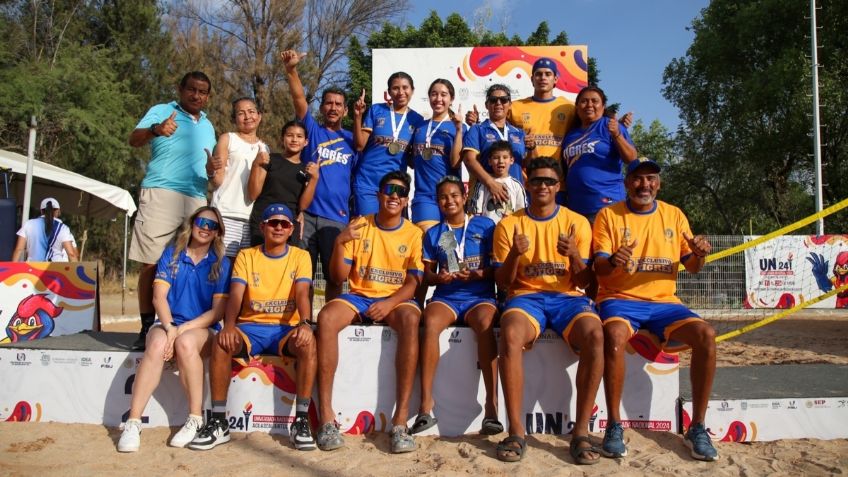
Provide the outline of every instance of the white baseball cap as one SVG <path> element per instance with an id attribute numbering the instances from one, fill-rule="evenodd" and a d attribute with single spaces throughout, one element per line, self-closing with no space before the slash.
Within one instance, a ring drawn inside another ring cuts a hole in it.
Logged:
<path id="1" fill-rule="evenodd" d="M 47 197 L 41 201 L 40 210 L 46 209 L 48 207 L 48 203 L 52 203 L 53 210 L 54 209 L 59 209 L 60 207 L 59 203 L 56 199 L 51 197 Z"/>

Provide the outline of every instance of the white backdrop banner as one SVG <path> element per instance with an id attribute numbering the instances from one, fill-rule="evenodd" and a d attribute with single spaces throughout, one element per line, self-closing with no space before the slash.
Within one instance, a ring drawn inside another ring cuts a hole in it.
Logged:
<path id="1" fill-rule="evenodd" d="M 531 81 L 532 65 L 540 56 L 555 59 L 560 76 L 554 91 L 554 96 L 565 96 L 573 102 L 578 92 L 588 84 L 588 48 L 584 45 L 563 46 L 520 46 L 444 48 L 379 49 L 372 50 L 372 103 L 388 102 L 387 81 L 391 74 L 400 71 L 408 73 L 416 83 L 414 97 L 409 106 L 427 118 L 431 115 L 427 92 L 430 84 L 437 78 L 449 79 L 457 92 L 453 104 L 453 110 L 466 112 L 476 105 L 481 115 L 481 121 L 487 118 L 487 112 L 484 106 L 486 89 L 493 84 L 504 84 L 510 88 L 514 99 L 532 96 L 533 88 Z"/>
<path id="2" fill-rule="evenodd" d="M 848 235 L 825 235 L 823 236 L 784 236 L 773 239 L 745 251 L 747 294 L 745 304 L 746 308 L 775 308 L 786 309 L 816 297 L 835 288 L 848 284 Z M 812 308 L 848 308 L 848 290 L 813 305 Z M 752 240 L 758 237 L 754 236 L 745 239 Z"/>
<path id="3" fill-rule="evenodd" d="M 0 420 L 88 423 L 116 426 L 126 419 L 140 353 L 51 350 L 28 350 L 0 348 Z M 386 326 L 350 326 L 340 334 L 340 361 L 335 380 L 333 405 L 343 432 L 352 434 L 389 430 L 395 401 L 394 359 L 397 346 L 396 334 Z M 524 356 L 525 377 L 524 398 L 525 423 L 528 433 L 566 434 L 572 429 L 574 412 L 574 380 L 578 358 L 553 333 L 545 333 Z M 233 430 L 286 433 L 294 413 L 295 383 L 293 361 L 275 357 L 264 357 L 234 368 L 228 399 L 228 419 Z M 450 328 L 441 335 L 441 357 L 434 385 L 436 405 L 434 412 L 440 423 L 427 433 L 453 436 L 480 431 L 485 393 L 476 358 L 476 336 L 469 328 Z M 676 401 L 679 394 L 677 356 L 660 353 L 653 342 L 644 335 L 637 335 L 628 347 L 627 372 L 622 410 L 626 426 L 670 431 L 677 428 Z M 144 413 L 144 422 L 152 426 L 180 426 L 188 412 L 177 371 L 169 366 Z M 592 425 L 597 432 L 607 420 L 602 391 L 598 393 Z M 420 393 L 416 383 L 411 404 L 410 425 L 418 408 Z M 506 423 L 502 396 L 499 400 L 501 421 Z M 316 424 L 315 403 L 309 413 Z"/>
<path id="4" fill-rule="evenodd" d="M 714 440 L 734 442 L 747 442 L 810 438 L 817 439 L 848 439 L 848 429 L 845 425 L 848 420 L 848 397 L 832 398 L 807 398 L 709 401 L 705 420 L 708 430 Z M 683 423 L 687 428 L 691 421 L 692 407 L 691 401 L 683 404 Z"/>

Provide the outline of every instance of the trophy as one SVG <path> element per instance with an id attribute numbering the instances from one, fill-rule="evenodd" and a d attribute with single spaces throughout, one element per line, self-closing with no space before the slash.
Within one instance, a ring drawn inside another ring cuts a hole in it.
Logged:
<path id="1" fill-rule="evenodd" d="M 438 244 L 441 250 L 445 252 L 447 259 L 447 269 L 449 273 L 455 273 L 461 271 L 460 261 L 459 261 L 456 253 L 456 249 L 458 245 L 454 232 L 449 229 L 443 232 L 439 237 Z"/>

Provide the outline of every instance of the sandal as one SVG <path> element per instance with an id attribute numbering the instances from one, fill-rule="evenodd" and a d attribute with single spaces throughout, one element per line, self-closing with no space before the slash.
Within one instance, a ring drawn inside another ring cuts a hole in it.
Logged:
<path id="1" fill-rule="evenodd" d="M 517 462 L 523 459 L 526 448 L 526 440 L 521 437 L 512 435 L 499 442 L 496 448 L 496 455 L 499 460 L 505 462 Z M 517 447 L 511 444 L 517 444 Z"/>
<path id="2" fill-rule="evenodd" d="M 483 419 L 480 433 L 484 435 L 495 435 L 503 432 L 504 428 L 503 424 L 499 422 L 496 418 L 487 417 Z"/>
<path id="3" fill-rule="evenodd" d="M 577 465 L 592 465 L 598 463 L 602 454 L 600 449 L 594 446 L 589 436 L 573 436 L 569 446 L 569 452 Z M 589 452 L 595 453 L 599 456 L 593 459 L 584 456 Z M 590 447 L 579 447 L 579 444 L 584 442 L 589 443 Z"/>
<path id="4" fill-rule="evenodd" d="M 420 413 L 416 418 L 410 431 L 411 434 L 417 434 L 421 432 L 425 431 L 433 427 L 438 423 L 438 419 L 433 416 L 429 413 Z"/>

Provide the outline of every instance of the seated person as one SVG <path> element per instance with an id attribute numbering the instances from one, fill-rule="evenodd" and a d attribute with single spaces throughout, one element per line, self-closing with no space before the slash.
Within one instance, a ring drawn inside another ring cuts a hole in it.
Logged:
<path id="1" fill-rule="evenodd" d="M 118 452 L 137 452 L 140 446 L 141 419 L 146 405 L 160 381 L 165 361 L 176 360 L 188 402 L 189 415 L 185 425 L 171 438 L 170 445 L 174 447 L 185 447 L 203 425 L 202 409 L 204 385 L 204 371 L 203 360 L 215 335 L 212 327 L 217 325 L 223 315 L 229 285 L 230 261 L 224 254 L 222 219 L 219 212 L 213 207 L 204 206 L 196 210 L 179 228 L 172 243 L 166 247 L 158 262 L 153 287 L 153 304 L 158 318 L 146 336 L 146 348 L 134 381 L 129 415 L 118 443 Z"/>
<path id="2" fill-rule="evenodd" d="M 706 411 L 715 372 L 715 333 L 712 326 L 686 307 L 675 294 L 678 270 L 681 263 L 691 274 L 700 271 L 712 247 L 707 239 L 700 235 L 693 238 L 687 218 L 679 208 L 655 199 L 661 184 L 660 167 L 653 161 L 642 158 L 629 162 L 625 179 L 627 199 L 600 210 L 594 225 L 595 268 L 599 284 L 598 301 L 604 325 L 605 357 L 604 383 L 609 417 L 602 450 L 606 457 L 622 457 L 627 455 L 620 418 L 620 407 L 625 371 L 625 347 L 632 334 L 643 327 L 658 337 L 669 351 L 692 347 L 691 378 L 693 402 L 692 422 L 684 438 L 693 458 L 706 461 L 718 461 L 718 454 L 704 425 Z"/>
<path id="3" fill-rule="evenodd" d="M 407 205 L 411 179 L 404 171 L 392 171 L 381 178 L 378 191 L 379 210 L 377 214 L 361 217 L 351 222 L 336 239 L 331 260 L 330 274 L 337 284 L 349 279 L 350 293 L 341 295 L 324 306 L 318 317 L 319 359 L 318 388 L 319 394 L 320 426 L 317 436 L 318 447 L 323 450 L 333 450 L 345 445 L 335 422 L 335 414 L 332 407 L 332 387 L 338 363 L 338 333 L 352 323 L 385 323 L 398 333 L 397 353 L 395 358 L 397 403 L 392 421 L 391 448 L 393 453 L 409 452 L 415 450 L 415 443 L 407 427 L 409 407 L 418 356 L 418 344 L 420 309 L 412 298 L 423 274 L 421 230 L 401 216 Z"/>
<path id="4" fill-rule="evenodd" d="M 522 459 L 526 447 L 523 408 L 523 354 L 546 329 L 554 329 L 579 355 L 576 383 L 576 413 L 570 448 L 571 457 L 579 464 L 596 464 L 601 457 L 588 437 L 590 419 L 603 369 L 603 332 L 600 320 L 591 301 L 579 290 L 589 282 L 591 271 L 588 265 L 591 242 L 591 230 L 587 219 L 555 203 L 562 175 L 558 162 L 548 156 L 529 161 L 526 169 L 528 178 L 526 184 L 530 197 L 530 206 L 503 219 L 496 227 L 494 237 L 494 254 L 495 276 L 499 287 L 509 288 L 501 319 L 501 352 L 499 363 L 509 426 L 509 436 L 497 446 L 497 457 L 503 461 L 513 462 Z"/>
<path id="5" fill-rule="evenodd" d="M 436 286 L 432 299 L 423 313 L 424 330 L 421 348 L 421 403 L 418 416 L 412 428 L 412 433 L 419 433 L 435 425 L 438 420 L 431 414 L 435 403 L 432 395 L 433 383 L 439 359 L 439 336 L 452 323 L 470 326 L 478 337 L 478 362 L 481 369 L 486 392 L 485 413 L 481 434 L 498 434 L 504 430 L 497 418 L 497 346 L 494 333 L 494 322 L 498 310 L 495 302 L 493 269 L 491 265 L 492 236 L 495 225 L 492 220 L 482 216 L 469 217 L 464 213 L 467 196 L 461 178 L 446 175 L 436 186 L 437 201 L 444 220 L 427 231 L 424 237 L 425 284 Z"/>
<path id="6" fill-rule="evenodd" d="M 189 445 L 192 450 L 207 450 L 230 440 L 226 411 L 227 396 L 232 370 L 232 359 L 248 360 L 253 356 L 268 354 L 291 357 L 297 360 L 295 419 L 290 428 L 290 439 L 297 450 L 313 450 L 315 445 L 308 420 L 308 412 L 317 364 L 315 339 L 307 320 L 312 316 L 309 295 L 312 274 L 311 263 L 308 252 L 286 244 L 293 230 L 293 213 L 283 204 L 271 204 L 263 211 L 261 228 L 265 239 L 264 244 L 241 250 L 235 260 L 230 288 L 230 299 L 226 309 L 223 328 L 213 346 L 209 372 L 211 393 L 212 416 Z"/>

